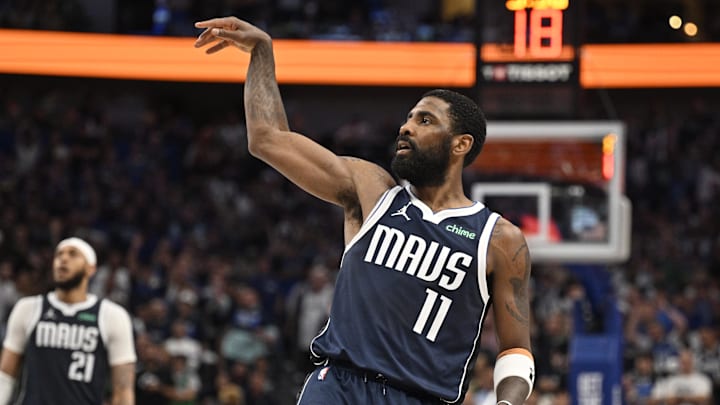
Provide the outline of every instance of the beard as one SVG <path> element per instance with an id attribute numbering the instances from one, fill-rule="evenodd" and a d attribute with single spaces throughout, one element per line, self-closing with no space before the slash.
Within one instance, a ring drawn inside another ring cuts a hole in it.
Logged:
<path id="1" fill-rule="evenodd" d="M 405 137 L 400 137 L 400 139 L 409 143 L 412 149 L 408 154 L 404 156 L 396 154 L 391 163 L 391 169 L 396 176 L 407 181 L 416 187 L 426 187 L 439 186 L 445 181 L 450 159 L 450 155 L 451 137 L 447 137 L 437 146 L 423 150 L 418 149 L 413 141 Z"/>
<path id="2" fill-rule="evenodd" d="M 86 274 L 84 270 L 78 272 L 68 279 L 63 281 L 54 281 L 54 287 L 61 290 L 65 291 L 69 291 L 74 289 L 80 286 Z"/>

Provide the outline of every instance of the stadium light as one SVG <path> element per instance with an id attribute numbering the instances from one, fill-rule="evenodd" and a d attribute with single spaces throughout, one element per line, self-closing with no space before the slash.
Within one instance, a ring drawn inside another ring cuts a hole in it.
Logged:
<path id="1" fill-rule="evenodd" d="M 671 28 L 676 30 L 681 28 L 682 24 L 682 18 L 676 15 L 672 15 L 669 19 L 669 24 Z"/>

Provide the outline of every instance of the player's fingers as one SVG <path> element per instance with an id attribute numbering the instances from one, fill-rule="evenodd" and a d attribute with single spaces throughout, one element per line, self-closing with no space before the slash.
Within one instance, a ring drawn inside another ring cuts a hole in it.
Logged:
<path id="1" fill-rule="evenodd" d="M 213 36 L 205 40 L 200 44 L 199 45 L 196 43 L 195 47 L 199 47 L 203 46 L 216 42 L 220 43 L 226 41 L 224 40 Z M 218 44 L 213 44 L 216 45 Z"/>
<path id="2" fill-rule="evenodd" d="M 227 47 L 230 45 L 230 41 L 223 40 L 206 50 L 207 55 L 208 54 L 212 54 L 218 52 Z"/>
<path id="3" fill-rule="evenodd" d="M 214 37 L 220 38 L 231 41 L 242 41 L 243 37 L 242 32 L 234 30 L 230 30 L 221 28 L 212 28 L 211 33 Z"/>
<path id="4" fill-rule="evenodd" d="M 214 40 L 215 40 L 215 38 L 212 34 L 211 32 L 211 28 L 206 28 L 198 37 L 194 45 L 196 47 L 201 47 Z"/>
<path id="5" fill-rule="evenodd" d="M 196 28 L 201 28 L 216 27 L 229 25 L 228 24 L 229 17 L 224 17 L 222 18 L 215 18 L 207 20 L 196 22 L 195 25 Z"/>

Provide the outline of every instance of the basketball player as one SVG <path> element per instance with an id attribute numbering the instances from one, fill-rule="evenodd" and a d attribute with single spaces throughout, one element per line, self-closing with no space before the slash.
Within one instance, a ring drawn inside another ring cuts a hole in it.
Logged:
<path id="1" fill-rule="evenodd" d="M 62 240 L 57 246 L 53 262 L 54 291 L 47 294 L 23 298 L 15 306 L 9 318 L 7 332 L 0 361 L 0 405 L 9 405 L 16 379 L 20 378 L 19 393 L 14 403 L 21 405 L 62 405 L 75 404 L 102 405 L 109 375 L 112 381 L 112 405 L 134 404 L 135 355 L 130 317 L 122 307 L 110 301 L 87 293 L 89 279 L 96 272 L 96 253 L 89 244 L 77 237 Z"/>
<path id="2" fill-rule="evenodd" d="M 396 151 L 391 165 L 396 176 L 406 181 L 401 187 L 387 171 L 367 161 L 338 156 L 303 135 L 290 131 L 275 77 L 272 41 L 268 34 L 246 22 L 230 16 L 196 23 L 196 27 L 206 29 L 196 40 L 196 48 L 215 42 L 206 52 L 212 54 L 232 45 L 252 54 L 243 93 L 250 151 L 309 193 L 344 208 L 345 248 L 329 321 L 310 346 L 318 367 L 310 374 L 299 396 L 298 404 L 418 404 L 461 403 L 466 392 L 483 320 L 492 300 L 501 350 L 493 373 L 498 404 L 521 405 L 532 391 L 534 362 L 530 351 L 528 285 L 530 262 L 527 245 L 520 230 L 479 203 L 467 199 L 461 183 L 462 170 L 480 153 L 485 136 L 485 118 L 473 101 L 449 90 L 435 90 L 425 94 L 409 113 L 395 140 Z"/>

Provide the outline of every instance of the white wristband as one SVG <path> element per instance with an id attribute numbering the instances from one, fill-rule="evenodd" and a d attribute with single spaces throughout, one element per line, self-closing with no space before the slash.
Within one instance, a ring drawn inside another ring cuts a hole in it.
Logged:
<path id="1" fill-rule="evenodd" d="M 497 402 L 496 405 L 500 405 L 503 404 L 508 405 L 512 405 L 512 403 L 506 400 L 501 400 Z"/>
<path id="2" fill-rule="evenodd" d="M 517 377 L 526 381 L 529 388 L 526 400 L 532 392 L 535 374 L 534 369 L 534 361 L 530 352 L 524 349 L 511 349 L 499 356 L 496 362 L 493 375 L 494 379 L 494 388 L 496 392 L 501 381 L 508 377 Z"/>
<path id="3" fill-rule="evenodd" d="M 0 405 L 7 405 L 9 402 L 13 392 L 15 383 L 15 378 L 1 371 L 0 372 Z"/>

